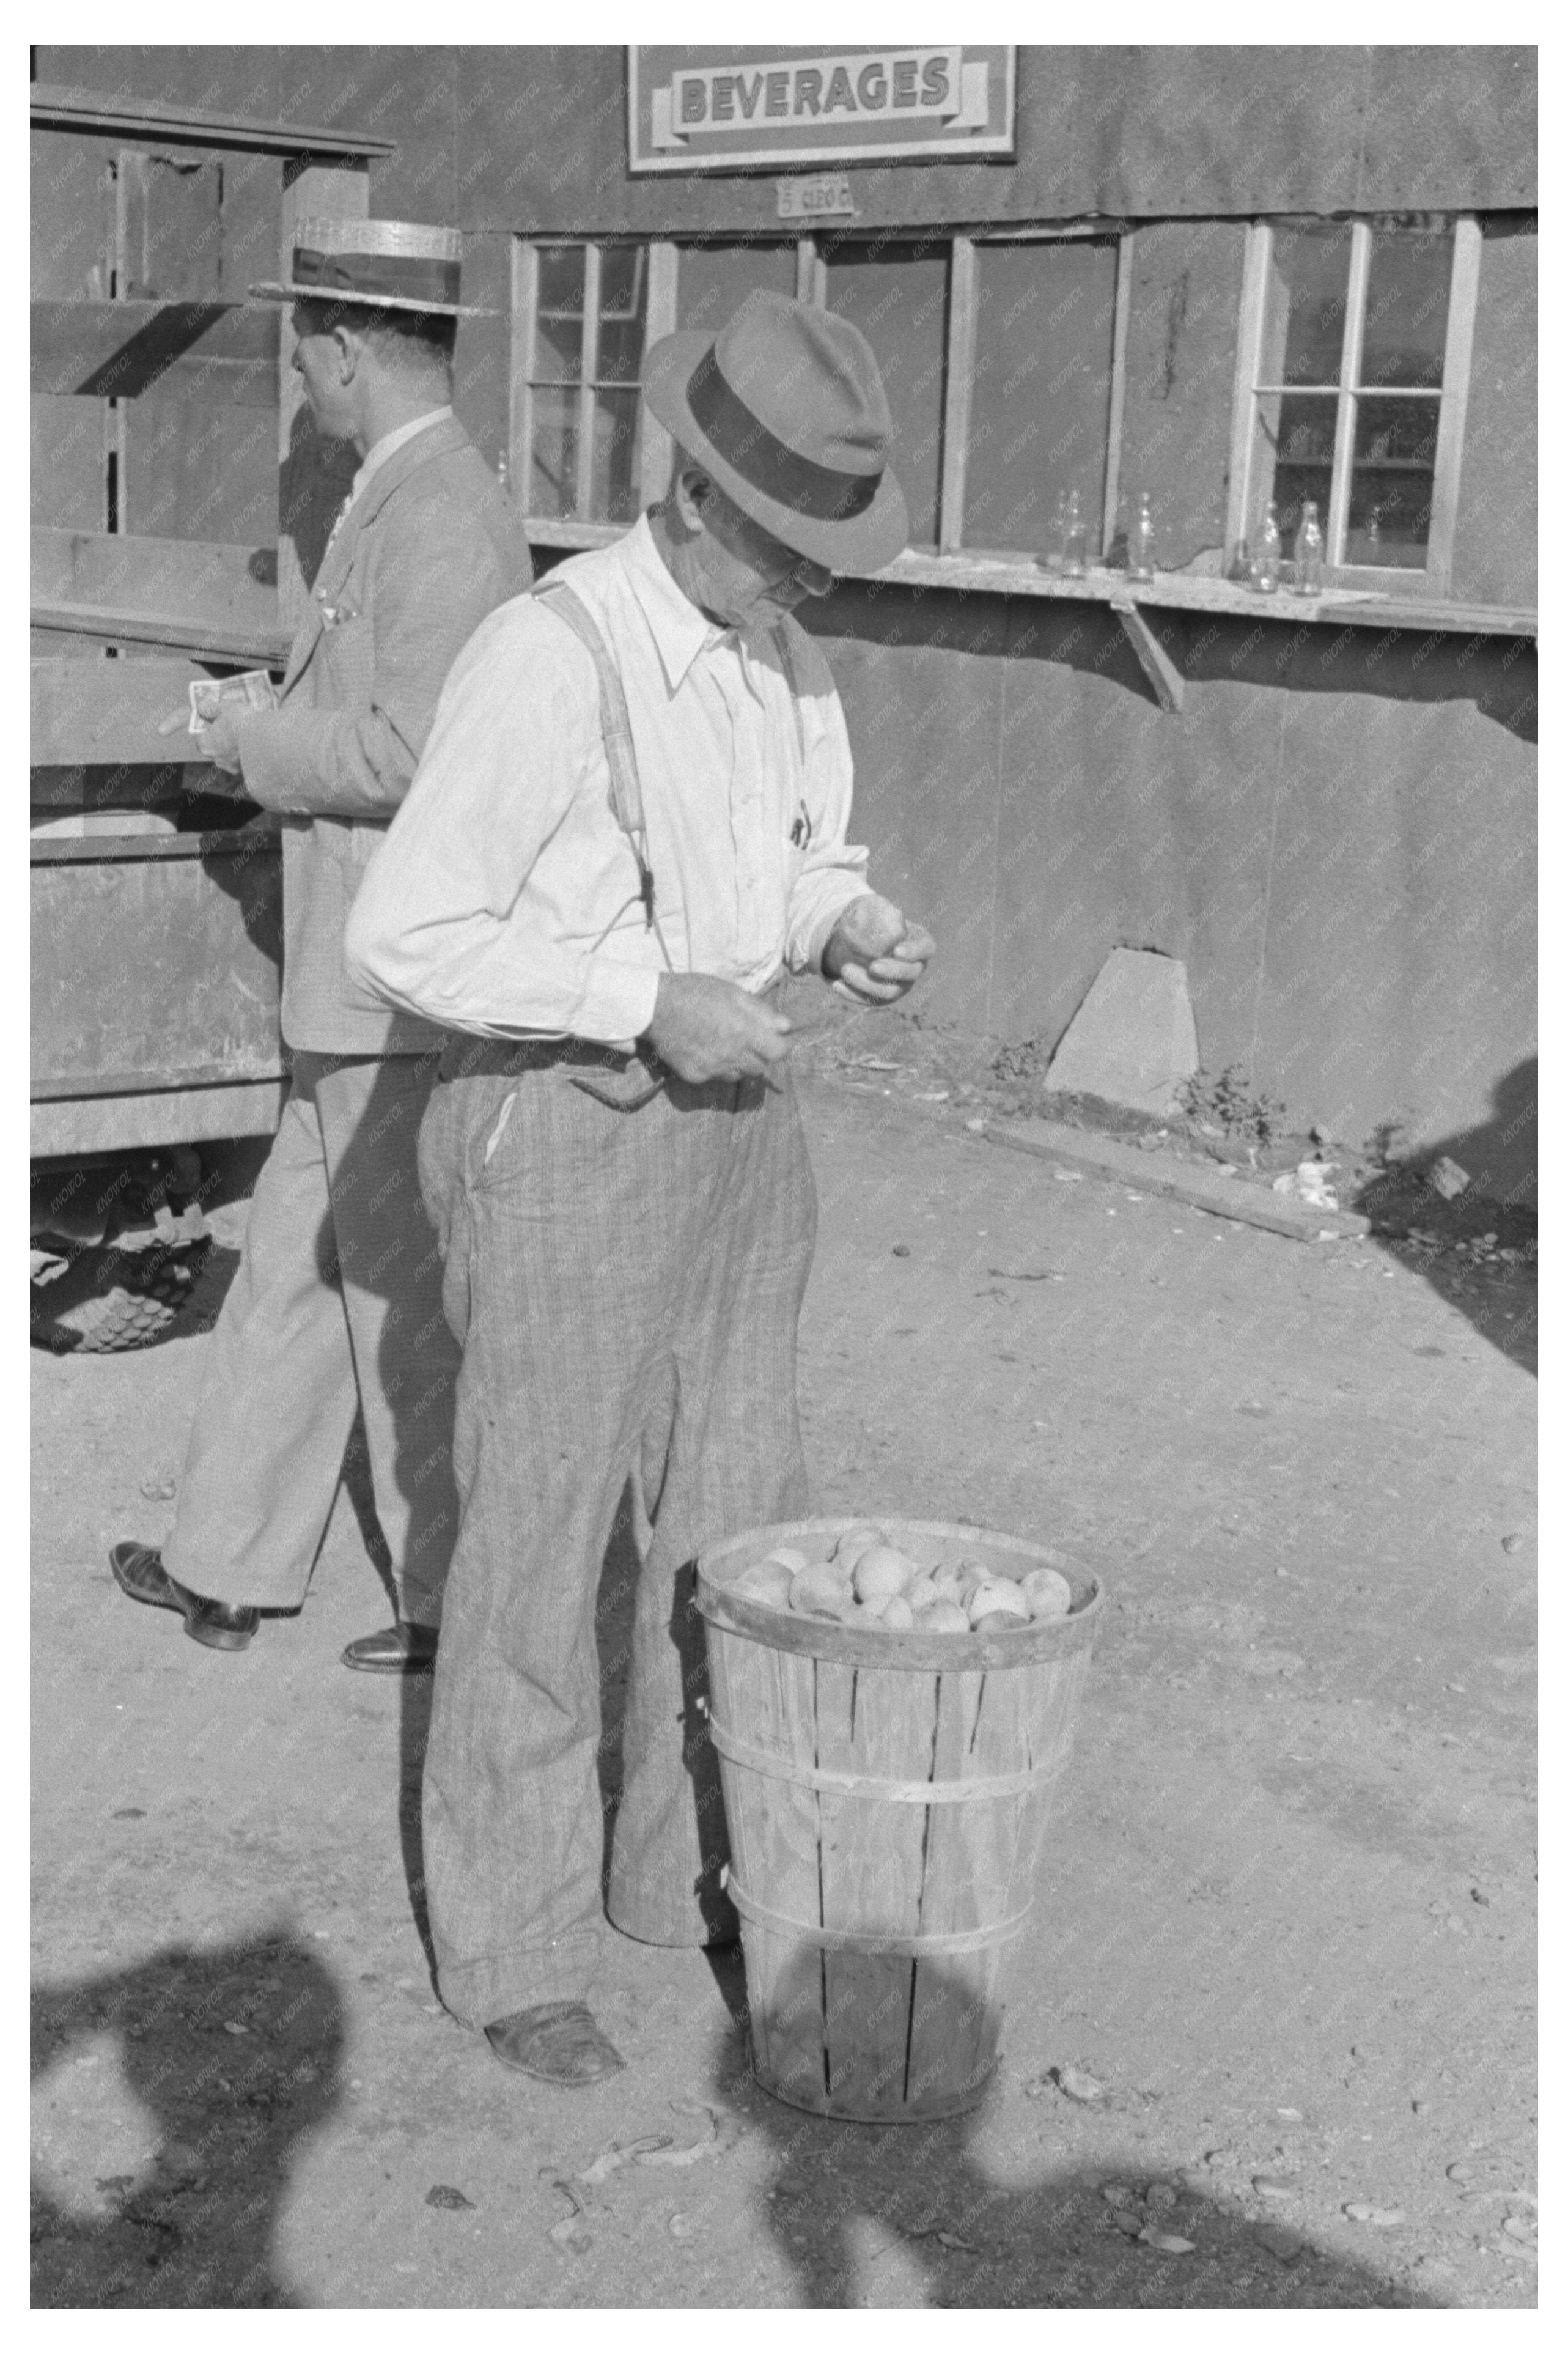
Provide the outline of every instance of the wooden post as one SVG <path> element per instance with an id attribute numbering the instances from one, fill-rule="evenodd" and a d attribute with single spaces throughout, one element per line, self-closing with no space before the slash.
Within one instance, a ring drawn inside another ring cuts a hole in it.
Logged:
<path id="1" fill-rule="evenodd" d="M 957 552 L 963 545 L 963 518 L 978 331 L 979 284 L 976 249 L 972 239 L 954 237 L 949 265 L 948 362 L 941 447 L 938 549 L 941 554 Z"/>
<path id="2" fill-rule="evenodd" d="M 295 345 L 289 306 L 283 308 L 280 340 L 279 441 L 280 464 L 278 590 L 281 620 L 291 633 L 300 626 L 332 525 L 358 461 L 354 451 L 318 440 L 304 406 L 302 389 L 291 366 Z M 368 213 L 368 164 L 352 162 L 323 166 L 303 156 L 286 161 L 283 169 L 280 279 L 289 282 L 297 221 L 312 216 L 364 217 Z"/>

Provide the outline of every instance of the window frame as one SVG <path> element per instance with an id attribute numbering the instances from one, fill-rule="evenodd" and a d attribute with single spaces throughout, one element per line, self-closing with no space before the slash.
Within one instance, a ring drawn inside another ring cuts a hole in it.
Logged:
<path id="1" fill-rule="evenodd" d="M 1449 214 L 1454 238 L 1428 533 L 1425 566 L 1370 566 L 1345 562 L 1343 553 L 1351 484 L 1358 402 L 1365 398 L 1417 397 L 1359 385 L 1373 220 L 1366 215 L 1349 218 L 1351 244 L 1338 384 L 1334 387 L 1336 416 L 1329 511 L 1324 519 L 1326 587 L 1395 598 L 1447 597 L 1451 590 L 1461 467 L 1470 378 L 1482 239 L 1476 213 Z M 1249 223 L 1245 258 L 1234 394 L 1224 556 L 1227 578 L 1237 563 L 1241 544 L 1253 541 L 1272 489 L 1273 473 L 1261 421 L 1261 405 L 1279 388 L 1261 386 L 1270 267 L 1276 229 L 1291 225 L 1287 217 L 1272 217 Z"/>
<path id="2" fill-rule="evenodd" d="M 939 227 L 855 230 L 850 227 L 768 241 L 796 246 L 796 299 L 827 308 L 828 268 L 823 243 L 925 244 L 948 251 L 948 298 L 943 328 L 943 396 L 936 548 L 910 551 L 911 561 L 964 571 L 977 565 L 1037 577 L 1039 551 L 980 549 L 963 542 L 963 514 L 978 334 L 979 250 L 985 245 L 1107 241 L 1116 246 L 1115 298 L 1102 500 L 1101 559 L 1110 552 L 1117 528 L 1134 231 L 1123 224 L 1096 221 L 1078 224 L 1000 224 L 963 231 Z M 597 281 L 597 258 L 604 246 L 637 244 L 647 249 L 648 285 L 645 335 L 648 345 L 676 328 L 681 250 L 736 240 L 721 232 L 656 239 L 620 232 L 599 237 L 536 232 L 514 234 L 512 242 L 511 372 L 508 429 L 509 469 L 528 534 L 541 545 L 587 547 L 620 537 L 627 525 L 596 521 L 585 511 L 591 503 L 591 468 L 580 468 L 576 514 L 568 518 L 536 515 L 526 504 L 533 481 L 534 377 L 537 346 L 538 259 L 541 249 L 577 246 L 585 249 L 585 314 Z M 643 404 L 639 504 L 644 510 L 667 492 L 673 443 Z M 587 316 L 578 416 L 579 446 L 588 447 L 593 392 L 588 371 Z"/>

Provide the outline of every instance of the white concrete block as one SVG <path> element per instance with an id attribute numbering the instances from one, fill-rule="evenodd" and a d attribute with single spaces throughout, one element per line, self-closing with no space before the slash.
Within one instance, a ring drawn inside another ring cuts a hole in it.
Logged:
<path id="1" fill-rule="evenodd" d="M 1197 1037 L 1183 962 L 1157 953 L 1119 948 L 1110 953 L 1056 1049 L 1045 1076 L 1050 1089 L 1093 1095 L 1147 1112 L 1159 1113 L 1173 1109 L 1176 1087 L 1199 1068 Z"/>

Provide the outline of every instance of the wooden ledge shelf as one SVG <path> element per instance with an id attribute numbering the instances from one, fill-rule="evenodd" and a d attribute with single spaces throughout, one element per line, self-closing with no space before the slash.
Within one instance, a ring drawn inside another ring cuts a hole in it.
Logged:
<path id="1" fill-rule="evenodd" d="M 1236 582 L 1198 574 L 1158 573 L 1150 582 L 1131 582 L 1122 570 L 1092 565 L 1082 577 L 1071 578 L 1043 568 L 1028 556 L 966 552 L 945 555 L 911 549 L 875 574 L 847 572 L 841 577 L 882 585 L 1108 605 L 1118 611 L 1142 662 L 1143 652 L 1129 619 L 1136 624 L 1140 609 L 1150 608 L 1278 622 L 1536 639 L 1539 631 L 1537 609 L 1472 604 L 1335 588 L 1311 599 L 1285 590 L 1266 596 Z M 609 546 L 629 526 L 527 517 L 524 527 L 535 546 L 569 551 Z"/>
<path id="2" fill-rule="evenodd" d="M 395 154 L 397 143 L 328 128 L 267 122 L 141 99 L 130 102 L 114 94 L 59 86 L 33 85 L 30 89 L 30 116 L 34 128 L 112 135 L 158 143 L 193 144 L 213 149 L 366 163 Z"/>
<path id="3" fill-rule="evenodd" d="M 45 632 L 90 638 L 109 644 L 148 645 L 215 662 L 282 669 L 285 664 L 291 638 L 281 627 L 238 620 L 202 620 L 190 617 L 62 599 L 36 599 L 30 606 L 30 628 Z"/>

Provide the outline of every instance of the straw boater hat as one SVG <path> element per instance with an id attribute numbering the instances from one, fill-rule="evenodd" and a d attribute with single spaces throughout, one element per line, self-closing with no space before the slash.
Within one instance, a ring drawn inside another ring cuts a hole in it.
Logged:
<path id="1" fill-rule="evenodd" d="M 305 299 L 453 317 L 491 314 L 461 302 L 461 236 L 447 227 L 362 217 L 302 217 L 296 226 L 289 281 L 252 286 L 251 297 L 279 302 Z"/>
<path id="2" fill-rule="evenodd" d="M 680 332 L 659 340 L 647 355 L 641 379 L 649 408 L 693 459 L 700 461 L 741 509 L 788 546 L 832 569 L 877 570 L 905 546 L 909 527 L 905 498 L 885 461 L 894 424 L 872 347 L 850 321 L 777 294 L 758 291 L 716 334 Z"/>

